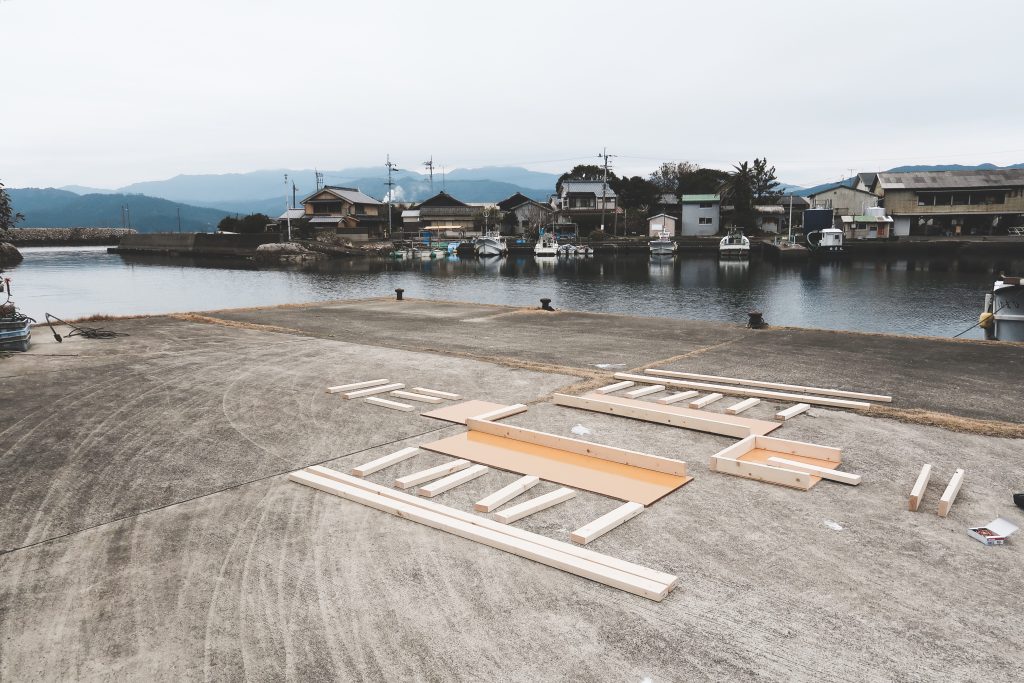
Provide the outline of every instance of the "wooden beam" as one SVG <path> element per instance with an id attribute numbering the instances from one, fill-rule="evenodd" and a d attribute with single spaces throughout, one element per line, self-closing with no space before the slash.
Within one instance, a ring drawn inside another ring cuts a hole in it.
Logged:
<path id="1" fill-rule="evenodd" d="M 782 485 L 802 490 L 808 490 L 811 485 L 811 475 L 799 471 L 739 460 L 712 456 L 714 463 L 714 471 L 754 479 L 760 481 Z"/>
<path id="2" fill-rule="evenodd" d="M 461 395 L 453 393 L 420 387 L 414 387 L 412 391 L 423 394 L 449 400 L 461 400 Z"/>
<path id="3" fill-rule="evenodd" d="M 395 488 L 406 489 L 428 481 L 436 479 L 461 470 L 467 469 L 472 464 L 467 460 L 459 459 L 401 477 L 396 479 L 394 483 Z"/>
<path id="4" fill-rule="evenodd" d="M 617 391 L 634 386 L 635 382 L 629 381 L 620 382 L 605 386 L 595 389 L 595 392 L 601 394 L 605 394 Z"/>
<path id="5" fill-rule="evenodd" d="M 405 502 L 392 499 L 306 471 L 298 471 L 287 475 L 291 481 L 409 520 L 477 542 L 610 586 L 657 601 L 663 600 L 670 590 L 668 585 L 629 573 L 583 558 L 502 532 L 489 529 Z"/>
<path id="6" fill-rule="evenodd" d="M 548 537 L 515 527 L 501 524 L 487 517 L 472 514 L 362 479 L 353 477 L 322 466 L 311 466 L 307 471 L 375 494 L 387 498 L 410 504 L 453 517 L 458 520 L 525 540 L 584 559 L 602 564 L 621 571 L 674 587 L 678 580 L 676 576 L 623 560 L 591 551 L 573 544 L 555 540 Z"/>
<path id="7" fill-rule="evenodd" d="M 721 422 L 711 418 L 694 416 L 662 411 L 657 404 L 649 403 L 642 406 L 633 406 L 605 402 L 602 398 L 579 397 L 556 393 L 551 400 L 557 405 L 628 417 L 641 420 L 713 433 L 739 438 L 744 438 L 752 433 L 750 427 L 733 423 Z"/>
<path id="8" fill-rule="evenodd" d="M 810 405 L 806 403 L 800 403 L 780 411 L 775 414 L 775 419 L 781 421 L 786 421 L 806 411 L 810 408 Z"/>
<path id="9" fill-rule="evenodd" d="M 721 383 L 788 391 L 795 391 L 821 395 L 888 403 L 893 401 L 891 396 L 841 390 L 827 389 L 807 386 L 775 383 L 760 381 L 664 370 L 649 369 L 644 372 L 652 375 Z"/>
<path id="10" fill-rule="evenodd" d="M 939 517 L 946 517 L 956 497 L 964 479 L 964 469 L 957 469 L 946 488 L 940 499 L 938 510 Z"/>
<path id="11" fill-rule="evenodd" d="M 754 448 L 761 448 L 768 450 L 838 463 L 842 463 L 842 451 L 838 448 L 765 436 L 757 436 L 754 441 Z"/>
<path id="12" fill-rule="evenodd" d="M 688 390 L 690 391 L 685 391 L 673 393 L 668 396 L 656 400 L 656 403 L 664 405 L 669 405 L 699 395 L 698 391 Z"/>
<path id="13" fill-rule="evenodd" d="M 692 409 L 700 409 L 723 398 L 723 393 L 711 393 L 699 399 L 690 402 L 688 407 Z"/>
<path id="14" fill-rule="evenodd" d="M 638 503 L 628 502 L 623 505 L 591 522 L 571 533 L 570 537 L 573 542 L 583 545 L 587 544 L 638 515 L 644 510 L 644 506 Z"/>
<path id="15" fill-rule="evenodd" d="M 661 392 L 665 390 L 664 385 L 655 385 L 647 386 L 636 389 L 625 393 L 624 396 L 631 398 L 637 398 L 651 394 Z"/>
<path id="16" fill-rule="evenodd" d="M 908 507 L 909 511 L 917 511 L 924 496 L 930 477 L 932 469 L 932 464 L 924 464 L 912 489 L 909 500 Z"/>
<path id="17" fill-rule="evenodd" d="M 346 399 L 355 399 L 405 388 L 405 385 L 401 383 L 395 383 L 344 393 L 341 395 Z"/>
<path id="18" fill-rule="evenodd" d="M 494 421 L 527 411 L 528 407 L 523 404 L 515 404 L 481 414 L 467 419 L 467 426 L 470 419 L 474 419 L 488 421 Z"/>
<path id="19" fill-rule="evenodd" d="M 736 459 L 756 447 L 756 436 L 749 436 L 716 453 L 716 457 L 728 459 Z M 715 472 L 715 460 L 713 457 L 709 462 L 709 469 Z"/>
<path id="20" fill-rule="evenodd" d="M 474 504 L 474 510 L 481 512 L 490 512 L 512 499 L 528 490 L 539 483 L 540 480 L 537 476 L 521 476 L 521 478 L 487 496 Z"/>
<path id="21" fill-rule="evenodd" d="M 365 399 L 365 402 L 399 411 L 410 412 L 414 410 L 414 406 L 385 399 L 371 396 Z"/>
<path id="22" fill-rule="evenodd" d="M 364 477 L 403 461 L 410 458 L 418 452 L 418 447 L 407 447 L 398 451 L 353 468 L 350 473 L 356 477 Z"/>
<path id="23" fill-rule="evenodd" d="M 758 405 L 762 400 L 758 398 L 748 398 L 726 408 L 726 413 L 735 415 L 743 412 L 754 406 Z"/>
<path id="24" fill-rule="evenodd" d="M 509 524 L 530 515 L 571 499 L 576 496 L 576 491 L 563 487 L 506 509 L 503 513 L 496 513 L 494 517 L 496 521 L 505 524 Z"/>
<path id="25" fill-rule="evenodd" d="M 331 394 L 335 393 L 339 393 L 377 386 L 386 384 L 390 381 L 387 379 L 376 379 L 367 381 L 343 385 L 340 385 L 327 388 L 326 392 Z"/>
<path id="26" fill-rule="evenodd" d="M 473 466 L 453 474 L 419 488 L 417 492 L 419 496 L 429 497 L 433 497 L 474 479 L 486 474 L 489 470 L 488 466 L 480 465 L 473 465 Z"/>
<path id="27" fill-rule="evenodd" d="M 392 391 L 391 395 L 409 400 L 433 404 L 441 403 L 443 399 L 422 394 L 405 391 Z"/>
<path id="28" fill-rule="evenodd" d="M 861 475 L 844 472 L 833 469 L 803 463 L 775 456 L 768 458 L 769 463 L 781 465 L 786 468 L 809 473 L 825 479 L 851 485 L 859 485 L 862 479 Z"/>
<path id="29" fill-rule="evenodd" d="M 467 427 L 471 430 L 583 455 L 673 475 L 687 476 L 687 465 L 685 461 L 666 458 L 585 441 L 531 430 L 510 425 L 491 422 L 477 418 L 470 418 L 467 422 Z"/>
<path id="30" fill-rule="evenodd" d="M 717 392 L 729 395 L 750 396 L 787 402 L 802 402 L 833 407 L 856 409 L 869 409 L 872 404 L 865 402 L 821 397 L 733 386 L 663 378 L 655 378 L 627 373 L 615 373 L 614 378 L 650 384 L 656 383 L 708 392 Z"/>

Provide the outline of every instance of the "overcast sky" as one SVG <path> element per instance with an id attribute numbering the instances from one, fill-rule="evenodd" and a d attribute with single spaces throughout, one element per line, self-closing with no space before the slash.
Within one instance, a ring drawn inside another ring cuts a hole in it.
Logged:
<path id="1" fill-rule="evenodd" d="M 599 0 L 376 2 L 229 0 L 0 0 L 0 56 L 3 65 L 0 104 L 0 180 L 13 187 L 76 184 L 111 187 L 186 173 L 240 172 L 271 168 L 338 168 L 383 164 L 387 152 L 404 168 L 415 168 L 430 155 L 447 168 L 513 164 L 557 173 L 590 160 L 606 145 L 619 172 L 646 173 L 663 160 L 689 160 L 717 167 L 763 155 L 777 166 L 780 180 L 807 185 L 906 163 L 1024 162 L 1024 56 L 1019 43 L 1024 3 L 944 1 L 604 2 Z"/>

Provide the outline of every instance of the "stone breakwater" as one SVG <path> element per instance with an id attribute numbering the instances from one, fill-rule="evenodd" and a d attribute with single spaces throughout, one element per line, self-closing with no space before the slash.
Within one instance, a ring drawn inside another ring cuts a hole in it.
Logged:
<path id="1" fill-rule="evenodd" d="M 23 228 L 10 230 L 0 236 L 5 241 L 21 247 L 36 246 L 84 246 L 117 245 L 123 237 L 136 234 L 137 230 L 120 228 L 78 227 L 76 228 Z"/>

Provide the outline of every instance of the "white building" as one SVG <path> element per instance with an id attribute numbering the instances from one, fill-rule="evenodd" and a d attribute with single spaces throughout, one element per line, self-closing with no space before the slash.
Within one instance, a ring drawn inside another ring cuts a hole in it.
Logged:
<path id="1" fill-rule="evenodd" d="M 720 208 L 721 200 L 718 194 L 701 194 L 699 195 L 682 195 L 681 200 L 682 210 L 681 214 L 682 218 L 680 234 L 684 236 L 705 235 L 713 235 L 719 232 L 720 226 Z"/>

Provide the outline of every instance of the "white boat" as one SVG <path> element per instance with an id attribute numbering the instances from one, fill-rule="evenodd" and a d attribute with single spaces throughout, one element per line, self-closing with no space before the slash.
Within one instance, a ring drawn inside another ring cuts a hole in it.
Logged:
<path id="1" fill-rule="evenodd" d="M 576 256 L 578 251 L 576 246 L 569 244 L 564 244 L 558 247 L 558 255 L 562 257 L 571 257 Z"/>
<path id="2" fill-rule="evenodd" d="M 586 245 L 577 245 L 576 250 L 576 256 L 594 256 L 594 250 L 592 246 Z"/>
<path id="3" fill-rule="evenodd" d="M 984 310 L 980 317 L 979 324 L 985 331 L 986 338 L 994 340 L 1024 342 L 1024 278 L 1001 275 L 1001 279 L 995 282 L 991 293 L 986 294 Z"/>
<path id="4" fill-rule="evenodd" d="M 750 250 L 750 240 L 743 234 L 742 230 L 731 230 L 728 235 L 720 240 L 719 249 L 719 259 L 735 259 L 740 260 L 749 258 Z"/>
<path id="5" fill-rule="evenodd" d="M 671 238 L 671 234 L 666 230 L 661 230 L 656 237 L 649 242 L 649 247 L 651 255 L 670 255 L 676 253 L 678 246 Z"/>
<path id="6" fill-rule="evenodd" d="M 537 257 L 552 257 L 558 255 L 558 246 L 557 241 L 552 233 L 546 233 L 541 235 L 540 240 L 534 245 L 534 255 Z"/>
<path id="7" fill-rule="evenodd" d="M 490 231 L 476 239 L 475 244 L 475 251 L 478 256 L 500 256 L 508 253 L 508 247 L 503 237 L 498 232 Z"/>
<path id="8" fill-rule="evenodd" d="M 807 244 L 813 253 L 836 254 L 841 254 L 844 250 L 843 243 L 844 231 L 837 228 L 826 228 L 821 230 L 809 232 L 806 235 Z"/>

